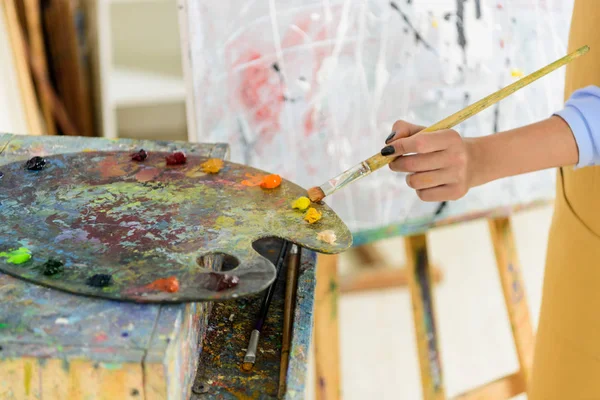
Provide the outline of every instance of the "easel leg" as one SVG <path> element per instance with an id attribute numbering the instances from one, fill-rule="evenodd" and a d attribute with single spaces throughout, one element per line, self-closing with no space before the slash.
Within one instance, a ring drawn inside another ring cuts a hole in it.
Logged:
<path id="1" fill-rule="evenodd" d="M 436 334 L 435 314 L 432 293 L 431 269 L 428 260 L 427 240 L 425 235 L 418 235 L 405 238 L 405 243 L 408 281 L 411 292 L 412 305 L 422 383 L 423 395 L 423 400 L 438 400 L 445 399 L 445 393 L 439 346 Z"/>
<path id="2" fill-rule="evenodd" d="M 338 279 L 338 255 L 323 255 L 319 254 L 317 259 L 316 278 L 314 338 L 316 373 L 316 400 L 332 400 L 341 398 L 340 371 L 340 359 L 338 317 L 339 284 Z"/>
<path id="3" fill-rule="evenodd" d="M 511 225 L 509 218 L 496 218 L 488 221 L 503 292 L 514 339 L 520 367 L 520 374 L 524 382 L 528 382 L 532 363 L 535 337 L 533 333 L 525 291 L 525 286 L 522 278 L 520 266 L 515 248 L 515 243 Z"/>

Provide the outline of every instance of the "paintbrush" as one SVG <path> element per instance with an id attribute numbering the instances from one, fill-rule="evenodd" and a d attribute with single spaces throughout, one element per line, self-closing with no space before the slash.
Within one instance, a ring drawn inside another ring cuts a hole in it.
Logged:
<path id="1" fill-rule="evenodd" d="M 451 128 L 455 126 L 524 87 L 562 66 L 563 66 L 589 51 L 589 47 L 586 45 L 558 60 L 530 74 L 469 106 L 419 132 L 431 132 Z M 308 189 L 308 196 L 312 202 L 320 202 L 322 199 L 353 182 L 368 175 L 372 172 L 388 164 L 398 156 L 384 156 L 379 153 L 366 160 L 328 181 L 322 185 Z"/>
<path id="2" fill-rule="evenodd" d="M 290 244 L 288 241 L 284 240 L 277 259 L 276 266 L 276 276 L 275 280 L 268 288 L 263 298 L 255 326 L 252 331 L 242 367 L 246 371 L 250 371 L 253 367 L 256 360 L 256 355 L 258 343 L 261 331 L 266 319 L 268 311 L 275 289 L 275 287 L 284 263 Z"/>
<path id="3" fill-rule="evenodd" d="M 292 337 L 293 315 L 296 298 L 299 265 L 301 254 L 299 247 L 296 245 L 292 245 L 288 262 L 286 277 L 286 283 L 284 309 L 283 330 L 282 348 L 281 352 L 280 371 L 278 393 L 278 398 L 283 398 L 286 387 L 286 378 Z"/>

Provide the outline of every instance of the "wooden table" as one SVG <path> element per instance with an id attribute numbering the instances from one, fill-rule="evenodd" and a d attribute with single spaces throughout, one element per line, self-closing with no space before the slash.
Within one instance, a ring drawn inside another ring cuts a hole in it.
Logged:
<path id="1" fill-rule="evenodd" d="M 0 273 L 0 399 L 61 399 L 188 399 L 192 394 L 191 390 L 199 360 L 200 372 L 208 392 L 200 397 L 219 398 L 234 398 L 240 395 L 255 398 L 272 398 L 277 390 L 282 311 L 282 287 L 277 292 L 261 343 L 261 349 L 255 370 L 247 375 L 238 370 L 260 297 L 218 304 L 213 308 L 212 303 L 192 303 L 176 305 L 153 305 L 118 302 L 77 296 L 27 283 Z M 188 153 L 218 158 L 228 158 L 228 145 L 73 137 L 44 136 L 40 137 L 0 134 L 0 172 L 4 164 L 26 160 L 33 156 L 94 150 L 113 150 L 132 151 L 141 148 L 151 151 L 183 150 Z M 315 254 L 304 251 L 299 284 L 286 398 L 302 398 L 304 390 L 312 319 Z"/>

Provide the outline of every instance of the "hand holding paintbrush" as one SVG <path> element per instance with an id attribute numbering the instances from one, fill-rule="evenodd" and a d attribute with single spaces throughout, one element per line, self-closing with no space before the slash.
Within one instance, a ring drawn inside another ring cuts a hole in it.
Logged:
<path id="1" fill-rule="evenodd" d="M 584 46 L 572 53 L 523 78 L 490 95 L 423 130 L 418 133 L 433 132 L 453 127 L 517 91 L 560 67 L 565 65 L 589 51 L 589 46 Z M 308 196 L 312 202 L 318 202 L 327 196 L 355 181 L 388 164 L 395 159 L 398 155 L 390 154 L 386 155 L 378 153 L 350 169 L 335 177 L 320 186 L 308 189 Z"/>

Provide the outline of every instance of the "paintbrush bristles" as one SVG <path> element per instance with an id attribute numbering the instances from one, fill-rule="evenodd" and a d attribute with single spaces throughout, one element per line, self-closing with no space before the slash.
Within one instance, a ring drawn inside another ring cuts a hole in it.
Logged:
<path id="1" fill-rule="evenodd" d="M 324 197 L 325 199 L 325 194 L 323 190 L 319 187 L 314 187 L 307 190 L 308 196 L 311 201 L 311 202 L 316 203 L 322 201 Z"/>
<path id="2" fill-rule="evenodd" d="M 503 99 L 560 67 L 565 65 L 589 51 L 589 47 L 586 45 L 544 67 L 497 91 L 421 131 L 418 133 L 436 131 L 444 129 L 450 129 Z M 328 185 L 326 194 L 320 187 L 315 187 L 308 190 L 310 200 L 314 202 L 320 201 L 326 196 L 386 165 L 399 156 L 384 156 L 378 153 L 356 166 L 332 179 L 327 182 L 334 182 L 334 185 Z M 362 173 L 354 173 L 353 169 Z"/>

